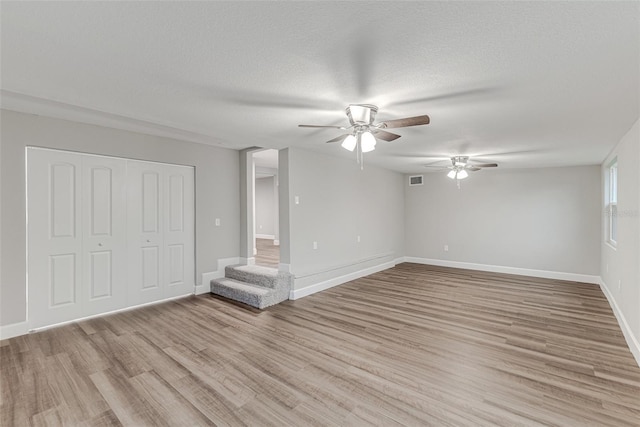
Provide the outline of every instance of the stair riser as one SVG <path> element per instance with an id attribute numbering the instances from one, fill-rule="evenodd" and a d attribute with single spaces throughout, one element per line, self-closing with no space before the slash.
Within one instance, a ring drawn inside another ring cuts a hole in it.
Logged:
<path id="1" fill-rule="evenodd" d="M 212 281 L 211 286 L 211 292 L 218 295 L 231 299 L 242 302 L 248 305 L 259 308 L 262 302 L 263 297 L 247 293 L 230 288 Z"/>
<path id="2" fill-rule="evenodd" d="M 289 290 L 284 288 L 273 290 L 264 295 L 256 295 L 233 288 L 228 287 L 223 284 L 216 281 L 217 280 L 211 280 L 211 292 L 215 294 L 261 309 L 277 304 L 288 299 L 289 294 Z"/>

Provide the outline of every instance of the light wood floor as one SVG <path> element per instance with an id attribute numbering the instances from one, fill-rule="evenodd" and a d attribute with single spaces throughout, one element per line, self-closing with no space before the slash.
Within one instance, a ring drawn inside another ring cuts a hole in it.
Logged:
<path id="1" fill-rule="evenodd" d="M 591 285 L 405 264 L 296 301 L 289 301 L 260 312 L 206 294 L 74 324 L 1 342 L 1 426 L 51 425 L 264 425 L 287 426 L 326 425 L 500 425 L 623 426 L 640 424 L 640 369 L 635 363 L 606 300 L 597 286 Z"/>
<path id="2" fill-rule="evenodd" d="M 257 265 L 265 266 L 275 268 L 277 269 L 279 265 L 280 255 L 280 247 L 273 244 L 273 240 L 267 239 L 256 239 L 256 245 L 257 253 L 255 257 Z"/>

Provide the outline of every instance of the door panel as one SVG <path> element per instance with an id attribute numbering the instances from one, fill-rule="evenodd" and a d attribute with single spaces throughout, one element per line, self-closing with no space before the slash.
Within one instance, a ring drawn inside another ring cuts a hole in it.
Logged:
<path id="1" fill-rule="evenodd" d="M 143 289 L 160 288 L 160 270 L 159 247 L 155 246 L 148 246 L 141 249 L 142 253 L 141 276 L 142 282 L 141 284 Z"/>
<path id="2" fill-rule="evenodd" d="M 164 231 L 165 252 L 167 258 L 165 262 L 165 297 L 179 296 L 193 292 L 195 287 L 194 236 L 194 169 L 189 167 L 169 165 L 164 165 L 165 170 L 166 194 L 165 199 L 167 203 L 165 210 L 168 214 L 168 218 L 165 224 Z"/>
<path id="3" fill-rule="evenodd" d="M 78 237 L 81 233 L 78 220 L 81 216 L 80 198 L 78 194 L 81 175 L 81 156 L 71 153 L 29 148 L 27 152 L 27 190 L 28 216 L 27 223 L 28 241 L 28 291 L 29 309 L 28 316 L 31 329 L 78 318 L 83 315 L 81 280 L 82 239 Z"/>
<path id="4" fill-rule="evenodd" d="M 126 293 L 127 285 L 126 269 L 128 260 L 126 250 L 127 243 L 126 214 L 126 160 L 122 159 L 98 156 L 82 155 L 82 162 L 82 233 L 83 249 L 82 270 L 83 304 L 86 316 L 110 311 L 125 307 L 127 303 Z"/>
<path id="5" fill-rule="evenodd" d="M 89 206 L 91 210 L 89 214 L 91 221 L 91 236 L 111 236 L 112 232 L 112 205 L 113 191 L 112 187 L 113 175 L 111 169 L 106 167 L 90 167 L 90 182 L 92 199 Z"/>
<path id="6" fill-rule="evenodd" d="M 74 164 L 63 162 L 53 163 L 49 164 L 50 176 L 50 183 L 51 189 L 49 193 L 51 222 L 51 238 L 68 237 L 75 238 L 76 212 L 76 206 L 77 202 L 76 193 L 76 178 L 77 168 Z"/>
<path id="7" fill-rule="evenodd" d="M 130 304 L 138 304 L 160 300 L 163 296 L 162 287 L 164 272 L 162 267 L 164 241 L 160 226 L 164 218 L 162 206 L 164 201 L 163 196 L 162 165 L 146 162 L 127 160 L 128 186 L 128 226 L 129 256 L 129 287 L 128 292 Z"/>
<path id="8" fill-rule="evenodd" d="M 113 297 L 112 262 L 112 251 L 102 251 L 100 252 L 92 252 L 90 255 L 90 269 L 91 273 L 90 292 L 89 299 L 92 300 L 101 299 L 107 297 Z"/>
<path id="9" fill-rule="evenodd" d="M 184 275 L 185 274 L 184 267 L 184 246 L 181 244 L 177 244 L 168 246 L 169 260 L 169 285 L 173 285 L 183 283 L 185 278 Z"/>
<path id="10" fill-rule="evenodd" d="M 142 233 L 157 233 L 160 231 L 158 226 L 159 224 L 160 208 L 159 204 L 160 198 L 160 182 L 159 173 L 152 171 L 146 171 L 142 173 L 142 182 L 141 180 L 142 190 L 141 196 L 142 202 Z"/>
<path id="11" fill-rule="evenodd" d="M 169 176 L 169 210 L 170 218 L 169 231 L 174 232 L 180 232 L 184 231 L 184 177 L 179 174 L 173 174 Z"/>
<path id="12" fill-rule="evenodd" d="M 49 291 L 50 297 L 50 307 L 55 307 L 70 304 L 74 304 L 77 302 L 76 295 L 76 286 L 78 281 L 76 275 L 76 253 L 64 254 L 50 256 L 50 278 L 49 283 L 50 287 Z"/>

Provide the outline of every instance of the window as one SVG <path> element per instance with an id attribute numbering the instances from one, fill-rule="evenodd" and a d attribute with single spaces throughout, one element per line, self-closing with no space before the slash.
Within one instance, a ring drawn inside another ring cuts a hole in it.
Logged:
<path id="1" fill-rule="evenodd" d="M 615 247 L 617 240 L 617 231 L 618 227 L 617 220 L 617 201 L 618 171 L 617 159 L 612 162 L 608 168 L 608 183 L 606 203 L 607 203 L 606 209 L 607 219 L 607 241 Z"/>

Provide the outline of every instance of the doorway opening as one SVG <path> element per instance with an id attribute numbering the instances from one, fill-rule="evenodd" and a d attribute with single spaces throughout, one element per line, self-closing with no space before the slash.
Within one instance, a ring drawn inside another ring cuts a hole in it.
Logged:
<path id="1" fill-rule="evenodd" d="M 252 152 L 254 171 L 254 185 L 253 202 L 254 250 L 255 264 L 262 266 L 278 269 L 280 261 L 279 220 L 279 186 L 278 163 L 278 150 L 266 149 Z"/>

